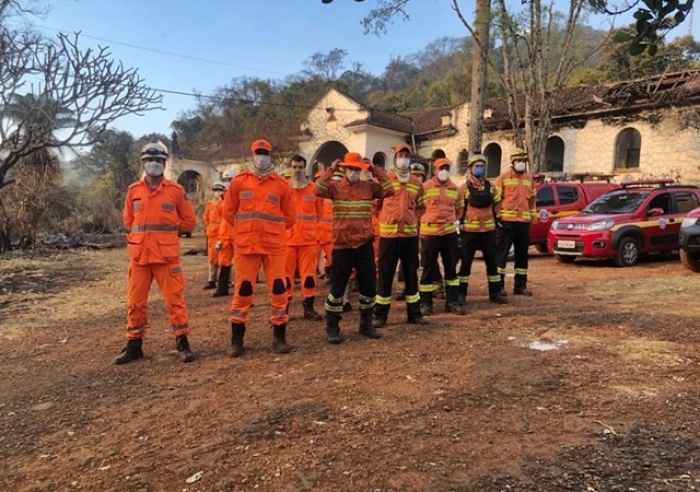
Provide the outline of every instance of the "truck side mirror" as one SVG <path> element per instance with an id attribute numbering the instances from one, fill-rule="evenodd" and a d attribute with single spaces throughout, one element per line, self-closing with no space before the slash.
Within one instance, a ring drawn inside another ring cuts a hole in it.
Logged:
<path id="1" fill-rule="evenodd" d="M 648 215 L 651 216 L 657 216 L 665 214 L 663 208 L 657 207 L 650 209 Z"/>

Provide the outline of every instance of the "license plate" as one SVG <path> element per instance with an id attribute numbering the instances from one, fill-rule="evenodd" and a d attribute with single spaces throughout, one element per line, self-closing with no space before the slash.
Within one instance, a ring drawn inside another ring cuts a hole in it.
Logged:
<path id="1" fill-rule="evenodd" d="M 575 249 L 576 246 L 575 241 L 567 241 L 559 240 L 557 243 L 558 248 L 565 249 Z"/>

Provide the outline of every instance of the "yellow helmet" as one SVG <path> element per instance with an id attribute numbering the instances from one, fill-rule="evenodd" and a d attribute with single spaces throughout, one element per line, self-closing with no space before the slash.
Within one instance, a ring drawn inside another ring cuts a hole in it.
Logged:
<path id="1" fill-rule="evenodd" d="M 511 153 L 510 160 L 512 162 L 518 160 L 529 160 L 527 152 L 524 149 L 520 148 L 516 148 L 512 154 Z"/>

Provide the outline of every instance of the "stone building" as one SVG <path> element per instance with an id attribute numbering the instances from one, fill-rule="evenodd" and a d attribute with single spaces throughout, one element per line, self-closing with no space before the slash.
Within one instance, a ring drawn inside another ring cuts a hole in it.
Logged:
<path id="1" fill-rule="evenodd" d="M 700 68 L 640 79 L 597 86 L 576 86 L 563 89 L 554 103 L 553 131 L 548 140 L 542 172 L 589 173 L 613 174 L 616 180 L 670 177 L 686 183 L 700 183 Z M 395 144 L 406 142 L 415 149 L 415 161 L 430 163 L 440 157 L 448 157 L 453 163 L 453 173 L 458 174 L 467 161 L 469 103 L 399 115 L 372 109 L 335 90 L 330 90 L 308 114 L 297 137 L 300 153 L 308 159 L 311 167 L 325 166 L 348 151 L 359 152 L 376 162 L 391 162 Z M 487 176 L 494 177 L 507 168 L 509 156 L 514 149 L 512 128 L 507 113 L 506 99 L 488 100 L 484 117 L 483 152 L 488 158 Z"/>
<path id="2" fill-rule="evenodd" d="M 640 79 L 595 86 L 565 87 L 557 97 L 554 105 L 552 131 L 547 144 L 542 172 L 593 173 L 613 175 L 615 180 L 670 177 L 685 183 L 700 184 L 700 69 L 693 69 Z M 407 142 L 415 151 L 414 160 L 430 165 L 436 158 L 447 157 L 453 162 L 453 175 L 458 176 L 467 162 L 469 103 L 399 115 L 373 109 L 336 90 L 330 90 L 322 97 L 300 125 L 300 133 L 291 140 L 298 144 L 300 154 L 308 159 L 310 175 L 350 151 L 360 152 L 377 163 L 391 164 L 394 146 Z M 487 157 L 487 177 L 495 177 L 509 166 L 508 157 L 514 149 L 514 141 L 505 98 L 487 101 L 484 118 L 483 152 Z M 219 179 L 222 171 L 230 166 L 245 167 L 245 158 L 211 163 L 174 159 L 167 177 L 197 187 L 201 181 L 209 184 Z"/>

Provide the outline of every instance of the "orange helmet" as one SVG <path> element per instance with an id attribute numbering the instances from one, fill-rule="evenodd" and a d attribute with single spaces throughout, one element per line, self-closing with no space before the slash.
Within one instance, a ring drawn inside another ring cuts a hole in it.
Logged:
<path id="1" fill-rule="evenodd" d="M 438 169 L 445 166 L 449 167 L 451 166 L 451 162 L 449 159 L 445 158 L 438 158 L 434 163 L 433 165 L 434 169 Z"/>
<path id="2" fill-rule="evenodd" d="M 364 161 L 362 155 L 356 152 L 351 152 L 346 154 L 345 155 L 343 161 L 338 165 L 343 167 L 352 168 L 362 170 L 368 170 L 371 165 Z"/>
<path id="3" fill-rule="evenodd" d="M 251 151 L 254 152 L 258 150 L 265 150 L 269 152 L 272 152 L 272 147 L 268 141 L 266 140 L 260 139 L 262 140 L 257 140 L 252 143 L 251 147 Z"/>

